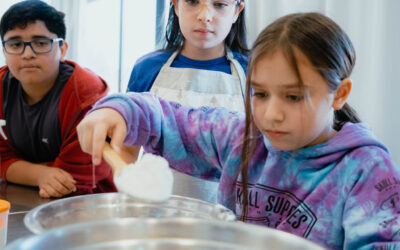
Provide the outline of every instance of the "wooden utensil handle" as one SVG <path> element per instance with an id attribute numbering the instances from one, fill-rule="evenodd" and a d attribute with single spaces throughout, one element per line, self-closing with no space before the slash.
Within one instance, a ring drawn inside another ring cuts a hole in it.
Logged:
<path id="1" fill-rule="evenodd" d="M 127 164 L 121 157 L 119 153 L 114 150 L 108 142 L 106 142 L 103 149 L 103 152 L 102 152 L 104 160 L 111 166 L 113 173 L 114 177 L 115 176 L 120 174 L 122 170 Z"/>

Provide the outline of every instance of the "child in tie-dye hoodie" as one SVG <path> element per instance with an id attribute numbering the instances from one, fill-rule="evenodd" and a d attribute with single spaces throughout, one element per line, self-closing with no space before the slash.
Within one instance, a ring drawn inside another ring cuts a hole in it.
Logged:
<path id="1" fill-rule="evenodd" d="M 386 147 L 375 139 L 370 129 L 358 119 L 356 114 L 346 103 L 352 84 L 349 78 L 355 62 L 355 54 L 351 41 L 338 25 L 324 15 L 314 13 L 288 15 L 279 19 L 267 27 L 258 37 L 252 50 L 248 71 L 247 88 L 246 116 L 222 109 L 210 108 L 192 109 L 160 99 L 151 94 L 140 94 L 114 95 L 102 99 L 78 127 L 79 140 L 84 151 L 92 154 L 94 164 L 100 163 L 102 149 L 106 136 L 111 137 L 113 147 L 117 149 L 122 145 L 143 145 L 147 151 L 165 157 L 174 169 L 193 176 L 209 180 L 219 181 L 218 201 L 236 212 L 239 218 L 243 221 L 275 228 L 301 236 L 331 249 L 394 249 L 400 247 L 400 170 L 393 162 Z"/>

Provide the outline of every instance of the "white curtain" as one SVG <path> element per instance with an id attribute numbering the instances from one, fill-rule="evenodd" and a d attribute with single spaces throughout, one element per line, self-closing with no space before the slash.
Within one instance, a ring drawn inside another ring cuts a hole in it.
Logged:
<path id="1" fill-rule="evenodd" d="M 78 57 L 77 52 L 78 45 L 79 29 L 75 25 L 79 25 L 80 7 L 79 0 L 71 0 L 67 1 L 63 0 L 50 0 L 49 3 L 51 5 L 56 9 L 62 11 L 65 15 L 65 20 L 67 32 L 66 33 L 66 39 L 69 45 L 69 49 L 67 53 L 67 57 L 74 60 Z"/>
<path id="2" fill-rule="evenodd" d="M 398 62 L 400 55 L 400 29 L 398 25 L 400 21 L 400 1 L 396 0 L 248 0 L 246 6 L 249 45 L 253 43 L 258 33 L 275 19 L 288 13 L 314 11 L 322 13 L 330 17 L 342 27 L 350 37 L 355 47 L 357 55 L 356 65 L 352 74 L 353 88 L 349 102 L 358 112 L 362 120 L 371 126 L 376 135 L 389 149 L 396 163 L 400 166 L 400 137 L 397 133 L 400 126 L 400 75 L 400 66 Z"/>

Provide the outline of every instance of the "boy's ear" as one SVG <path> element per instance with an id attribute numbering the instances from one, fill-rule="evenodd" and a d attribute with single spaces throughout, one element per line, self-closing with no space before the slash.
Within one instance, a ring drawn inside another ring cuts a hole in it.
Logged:
<path id="1" fill-rule="evenodd" d="M 178 16 L 179 17 L 178 13 L 179 15 L 178 6 L 178 0 L 171 0 L 171 1 L 174 6 L 174 11 L 177 17 Z"/>
<path id="2" fill-rule="evenodd" d="M 65 41 L 64 40 L 61 47 L 60 45 L 60 47 L 61 52 L 60 61 L 64 61 L 64 59 L 68 50 L 68 43 Z"/>
<path id="3" fill-rule="evenodd" d="M 352 83 L 350 79 L 348 78 L 344 78 L 346 79 L 343 79 L 340 85 L 336 91 L 335 90 L 334 98 L 332 106 L 335 110 L 339 110 L 342 108 L 346 101 L 351 91 L 352 85 Z"/>

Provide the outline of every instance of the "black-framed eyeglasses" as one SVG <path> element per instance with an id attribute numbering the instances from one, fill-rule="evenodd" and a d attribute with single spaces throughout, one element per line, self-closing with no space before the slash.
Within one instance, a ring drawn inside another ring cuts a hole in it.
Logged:
<path id="1" fill-rule="evenodd" d="M 41 54 L 48 53 L 52 50 L 53 46 L 53 43 L 63 41 L 63 39 L 61 38 L 49 39 L 51 38 L 37 38 L 30 41 L 26 42 L 19 40 L 10 40 L 2 41 L 3 47 L 5 49 L 6 53 L 14 55 L 20 55 L 24 53 L 26 46 L 30 46 L 34 53 L 37 54 Z"/>

